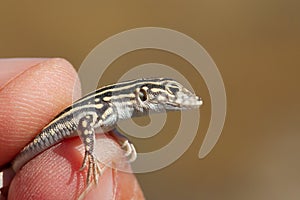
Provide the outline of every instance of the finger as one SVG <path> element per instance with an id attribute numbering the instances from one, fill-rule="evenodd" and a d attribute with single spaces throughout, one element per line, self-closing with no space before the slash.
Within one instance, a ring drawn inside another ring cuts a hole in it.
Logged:
<path id="1" fill-rule="evenodd" d="M 99 180 L 110 184 L 113 187 L 103 187 L 103 185 L 99 184 L 95 189 L 90 191 L 86 197 L 87 200 L 105 200 L 109 199 L 120 200 L 132 199 L 139 200 L 143 200 L 144 198 L 142 191 L 136 178 L 133 174 L 115 170 L 114 169 L 111 169 L 107 170 L 103 177 Z"/>
<path id="2" fill-rule="evenodd" d="M 121 149 L 119 144 L 117 141 L 113 140 L 110 134 L 105 136 L 109 137 L 97 140 L 95 153 L 101 163 L 108 167 L 112 167 L 105 171 L 105 176 L 99 178 L 104 179 L 105 183 L 109 183 L 110 187 L 103 186 L 100 182 L 94 189 L 90 191 L 86 197 L 87 200 L 98 199 L 102 200 L 111 199 L 119 200 L 128 199 L 133 199 L 140 200 L 144 199 L 143 193 L 140 187 L 136 178 L 132 173 L 131 168 L 127 161 L 128 157 L 124 156 L 125 152 Z"/>
<path id="3" fill-rule="evenodd" d="M 69 139 L 37 156 L 37 157 L 26 164 L 13 180 L 9 193 L 9 199 L 76 199 L 85 191 L 86 171 L 78 171 L 82 163 L 84 150 L 84 147 L 79 139 Z M 84 197 L 88 200 L 95 199 L 99 200 L 116 199 L 144 199 L 142 192 L 135 177 L 131 174 L 120 172 L 110 168 L 108 168 L 100 178 L 97 186 L 93 186 L 89 192 Z M 98 159 L 103 163 L 108 163 L 110 159 L 115 161 L 120 160 L 123 152 L 115 141 L 107 138 L 99 138 L 96 143 Z"/>
<path id="4" fill-rule="evenodd" d="M 129 173 L 122 172 L 118 172 L 118 174 L 117 175 L 119 180 L 117 190 L 116 188 L 117 193 L 116 196 L 116 200 L 130 199 L 143 200 L 144 198 L 144 196 L 140 186 L 134 175 Z"/>
<path id="5" fill-rule="evenodd" d="M 0 88 L 1 88 L 8 82 L 24 71 L 32 66 L 36 65 L 41 62 L 46 60 L 48 58 L 8 58 L 6 59 L 0 59 Z"/>
<path id="6" fill-rule="evenodd" d="M 30 142 L 35 135 L 39 133 L 42 128 L 49 123 L 54 116 L 60 112 L 63 108 L 72 103 L 73 97 L 78 97 L 80 93 L 79 85 L 77 79 L 77 75 L 70 63 L 62 59 L 50 59 L 28 68 L 0 89 L 0 135 L 0 166 L 9 161 L 29 142 Z"/>
<path id="7" fill-rule="evenodd" d="M 85 188 L 86 172 L 78 172 L 83 158 L 83 148 L 78 153 L 76 146 L 82 143 L 78 140 L 68 140 L 46 151 L 30 161 L 22 169 L 16 176 L 11 185 L 9 193 L 9 198 L 14 199 L 52 199 L 51 197 L 66 199 L 77 197 Z M 67 105 L 71 103 L 73 96 L 67 93 L 73 90 L 67 90 L 72 87 L 68 80 L 72 80 L 72 69 L 66 81 L 62 83 L 60 78 L 70 70 L 56 69 L 59 66 L 68 68 L 66 60 L 56 59 L 41 63 L 28 69 L 5 85 L 5 87 L 0 92 L 0 99 L 6 100 L 7 104 L 9 108 L 19 104 L 22 109 L 12 109 L 13 113 L 12 118 L 26 123 L 26 119 L 34 120 L 41 119 L 47 121 L 46 124 L 59 112 Z M 124 180 L 121 175 L 116 182 L 114 173 L 107 170 L 101 178 L 98 186 L 94 189 L 92 194 L 99 192 L 97 196 L 103 199 L 110 195 L 128 196 L 130 191 L 135 190 L 131 195 L 142 194 L 134 175 L 127 175 L 132 178 L 126 178 L 129 188 L 121 187 L 124 183 L 118 184 Z M 21 139 L 28 143 L 45 125 L 39 121 L 35 123 L 25 126 L 22 130 L 27 133 L 33 129 L 34 134 L 28 133 L 32 136 L 28 140 L 23 132 L 15 128 L 11 120 L 6 126 L 0 125 L 0 129 L 7 131 L 14 135 L 9 139 L 13 142 L 17 142 L 20 140 L 12 139 L 20 134 L 22 135 Z M 115 154 L 120 147 L 110 139 L 104 139 L 105 143 L 99 145 L 103 148 L 102 155 L 113 159 Z M 48 80 L 48 83 L 55 82 L 51 85 L 55 87 L 55 93 L 52 88 L 47 86 L 40 77 L 49 78 L 49 73 L 54 80 Z M 41 88 L 37 87 L 30 82 L 26 84 L 26 78 L 41 82 L 40 86 L 46 87 L 46 91 Z M 43 92 L 47 92 L 47 95 L 36 95 L 40 92 L 31 92 L 35 89 Z M 0 120 L 2 120 L 5 112 L 0 111 Z M 49 102 L 56 100 L 51 104 L 53 109 L 48 109 Z M 21 99 L 30 100 L 23 105 Z M 61 85 L 65 85 L 64 90 L 60 91 Z M 6 142 L 9 134 L 3 136 Z M 17 96 L 18 100 L 14 100 L 12 96 Z M 115 144 L 114 148 L 107 144 Z M 38 111 L 44 111 L 40 116 Z M 25 145 L 19 144 L 19 149 Z M 56 71 L 51 74 L 51 70 Z M 21 96 L 19 91 L 22 91 Z"/>

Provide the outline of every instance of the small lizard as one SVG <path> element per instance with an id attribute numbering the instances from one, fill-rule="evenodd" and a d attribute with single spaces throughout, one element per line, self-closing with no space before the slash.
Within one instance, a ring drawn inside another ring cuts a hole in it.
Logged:
<path id="1" fill-rule="evenodd" d="M 97 158 L 94 152 L 95 134 L 108 132 L 115 129 L 116 124 L 119 120 L 123 120 L 138 116 L 146 115 L 150 112 L 158 112 L 176 110 L 183 110 L 197 108 L 202 104 L 202 100 L 197 96 L 185 88 L 175 80 L 167 78 L 149 78 L 126 81 L 103 87 L 93 92 L 88 94 L 75 102 L 64 110 L 53 119 L 28 145 L 24 147 L 11 163 L 11 167 L 16 174 L 27 162 L 45 150 L 67 138 L 79 136 L 85 148 L 85 154 L 80 171 L 88 167 L 87 177 L 86 181 L 88 186 L 93 181 L 98 184 L 98 179 L 103 170 L 99 167 Z M 136 152 L 134 146 L 129 142 L 125 136 L 120 135 L 115 132 L 115 137 L 119 143 L 126 151 L 125 155 L 130 156 L 129 161 L 134 161 L 136 158 Z"/>

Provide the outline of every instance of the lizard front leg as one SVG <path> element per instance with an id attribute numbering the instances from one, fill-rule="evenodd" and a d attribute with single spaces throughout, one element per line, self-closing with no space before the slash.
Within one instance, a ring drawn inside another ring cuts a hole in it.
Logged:
<path id="1" fill-rule="evenodd" d="M 125 150 L 125 155 L 128 159 L 129 164 L 130 163 L 136 160 L 137 156 L 137 153 L 134 146 L 126 136 L 125 136 L 116 129 L 113 129 L 112 131 L 108 133 L 111 136 L 115 139 L 122 148 L 123 149 Z"/>
<path id="2" fill-rule="evenodd" d="M 95 132 L 93 127 L 94 125 L 93 115 L 87 115 L 80 120 L 78 126 L 78 130 L 80 138 L 81 139 L 83 143 L 85 148 L 85 152 L 83 161 L 82 165 L 80 169 L 81 170 L 85 169 L 85 167 L 88 167 L 87 178 L 87 187 L 92 181 L 92 176 L 93 174 L 93 179 L 96 184 L 98 183 L 98 177 L 103 174 L 104 169 L 100 169 L 99 162 L 96 156 L 94 151 L 95 149 Z"/>

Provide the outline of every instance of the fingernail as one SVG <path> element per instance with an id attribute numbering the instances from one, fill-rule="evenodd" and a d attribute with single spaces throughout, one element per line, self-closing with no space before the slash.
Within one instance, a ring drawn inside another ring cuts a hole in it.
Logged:
<path id="1" fill-rule="evenodd" d="M 0 88 L 19 74 L 26 70 L 27 69 L 35 65 L 48 59 L 49 58 L 6 58 L 4 59 L 0 59 Z"/>
<path id="2" fill-rule="evenodd" d="M 113 174 L 113 170 L 111 168 L 107 168 L 109 169 L 106 169 L 102 176 L 99 178 L 99 182 L 97 186 L 90 191 L 88 193 L 85 197 L 85 199 L 92 200 L 102 200 L 111 199 L 115 199 L 114 197 L 116 192 L 114 190 Z"/>

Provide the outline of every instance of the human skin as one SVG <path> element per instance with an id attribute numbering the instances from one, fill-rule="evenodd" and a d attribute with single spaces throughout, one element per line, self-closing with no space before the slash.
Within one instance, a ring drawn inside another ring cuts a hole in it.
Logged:
<path id="1" fill-rule="evenodd" d="M 75 100 L 79 98 L 81 94 L 79 81 L 76 72 L 70 63 L 63 59 L 29 59 L 0 59 L 0 167 L 11 161 L 17 153 L 37 135 L 43 127 L 47 125 L 56 115 Z M 82 171 L 78 171 L 82 162 L 84 153 L 84 149 L 80 139 L 76 138 L 63 140 L 65 141 L 45 151 L 28 162 L 16 175 L 13 179 L 9 188 L 8 199 L 76 199 L 85 189 L 86 174 L 87 170 Z M 135 177 L 132 173 L 126 173 L 111 168 L 107 168 L 99 180 L 99 184 L 93 187 L 87 194 L 85 199 L 144 199 L 141 189 Z M 122 156 L 122 152 L 119 145 L 113 140 L 107 137 L 102 137 L 97 139 L 96 146 L 101 146 L 99 154 L 114 161 L 118 160 L 126 165 L 126 161 Z"/>

